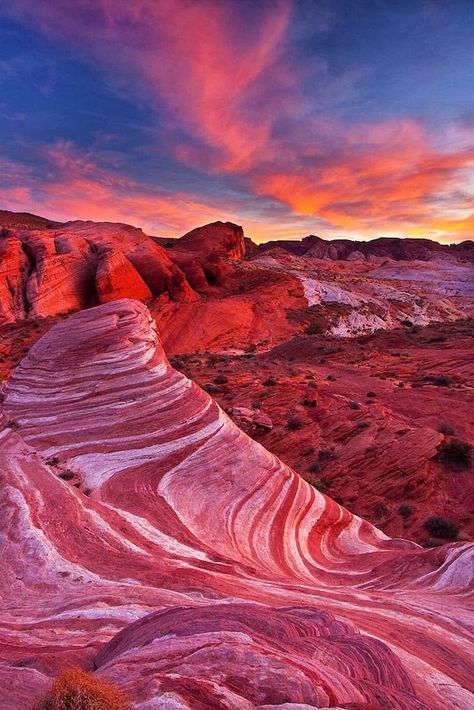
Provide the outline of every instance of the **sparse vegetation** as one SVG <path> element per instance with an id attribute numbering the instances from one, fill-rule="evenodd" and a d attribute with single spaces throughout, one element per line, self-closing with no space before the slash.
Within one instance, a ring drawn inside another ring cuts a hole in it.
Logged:
<path id="1" fill-rule="evenodd" d="M 58 457 L 54 456 L 45 460 L 46 465 L 54 467 L 58 465 L 59 463 L 59 461 Z"/>
<path id="2" fill-rule="evenodd" d="M 270 377 L 263 382 L 263 386 L 268 387 L 277 385 L 277 381 L 274 378 Z"/>
<path id="3" fill-rule="evenodd" d="M 350 409 L 355 410 L 359 410 L 360 408 L 360 404 L 357 402 L 353 401 L 349 403 L 349 405 Z"/>
<path id="4" fill-rule="evenodd" d="M 437 386 L 448 387 L 454 384 L 454 380 L 446 375 L 427 375 L 422 379 L 426 382 L 433 384 Z"/>
<path id="5" fill-rule="evenodd" d="M 318 404 L 316 400 L 314 399 L 310 399 L 305 397 L 302 402 L 303 406 L 308 407 L 316 407 Z"/>
<path id="6" fill-rule="evenodd" d="M 376 393 L 372 391 L 368 391 L 370 392 L 367 392 L 367 396 L 368 398 L 372 398 L 376 397 Z"/>
<path id="7" fill-rule="evenodd" d="M 398 509 L 399 514 L 405 519 L 409 517 L 413 514 L 413 510 L 411 506 L 404 504 L 405 505 L 401 505 Z"/>
<path id="8" fill-rule="evenodd" d="M 457 470 L 468 469 L 472 461 L 472 446 L 467 442 L 458 438 L 451 438 L 453 439 L 443 441 L 438 448 L 438 459 L 448 467 Z"/>
<path id="9" fill-rule="evenodd" d="M 110 683 L 94 676 L 79 669 L 71 669 L 62 673 L 53 684 L 51 689 L 34 703 L 31 710 L 128 710 L 130 706 L 122 692 L 116 687 Z"/>
<path id="10" fill-rule="evenodd" d="M 305 328 L 304 333 L 307 335 L 321 335 L 324 333 L 324 329 L 322 325 L 319 323 L 315 321 L 311 323 Z"/>
<path id="11" fill-rule="evenodd" d="M 226 375 L 220 374 L 215 377 L 213 381 L 214 381 L 214 384 L 220 385 L 228 383 L 228 378 Z"/>
<path id="12" fill-rule="evenodd" d="M 65 469 L 67 470 L 62 471 L 59 473 L 59 477 L 63 480 L 68 481 L 73 479 L 75 475 L 71 470 Z"/>
<path id="13" fill-rule="evenodd" d="M 459 526 L 453 521 L 447 518 L 439 516 L 432 516 L 425 521 L 423 525 L 426 530 L 433 536 L 450 540 L 454 540 L 458 538 L 459 532 Z"/>
<path id="14" fill-rule="evenodd" d="M 314 487 L 321 493 L 326 493 L 332 485 L 332 481 L 330 478 L 326 477 L 317 478 L 309 475 L 306 479 L 308 483 L 309 483 Z"/>
<path id="15" fill-rule="evenodd" d="M 288 430 L 293 431 L 300 430 L 304 425 L 304 421 L 299 417 L 295 415 L 289 418 L 287 422 L 286 427 Z"/>

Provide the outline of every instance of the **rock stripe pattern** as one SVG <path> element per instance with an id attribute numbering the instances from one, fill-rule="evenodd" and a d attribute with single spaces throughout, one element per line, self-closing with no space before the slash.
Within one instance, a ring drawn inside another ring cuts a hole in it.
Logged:
<path id="1" fill-rule="evenodd" d="M 427 710 L 466 710 L 473 702 L 470 661 L 472 657 L 472 545 L 460 542 L 427 551 L 408 541 L 389 538 L 303 481 L 278 459 L 242 432 L 204 391 L 169 365 L 148 309 L 138 301 L 120 300 L 78 313 L 52 328 L 31 350 L 4 385 L 0 436 L 2 553 L 0 641 L 0 706 L 6 710 L 25 707 L 61 668 L 79 664 L 121 685 L 139 709 L 321 708 Z"/>

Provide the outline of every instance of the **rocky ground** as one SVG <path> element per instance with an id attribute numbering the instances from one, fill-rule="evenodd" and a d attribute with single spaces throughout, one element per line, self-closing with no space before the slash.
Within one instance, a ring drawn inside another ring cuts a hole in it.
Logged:
<path id="1" fill-rule="evenodd" d="M 472 465 L 467 461 L 459 466 L 440 457 L 439 449 L 456 438 L 474 444 L 473 402 L 474 398 L 474 321 L 468 319 L 450 323 L 380 332 L 350 340 L 320 336 L 299 336 L 267 352 L 232 356 L 210 354 L 172 357 L 175 366 L 207 389 L 226 411 L 257 440 L 291 466 L 304 478 L 358 514 L 370 520 L 391 536 L 407 537 L 427 545 L 440 544 L 445 539 L 433 537 L 423 524 L 432 515 L 447 517 L 457 523 L 460 538 L 470 539 L 474 532 L 474 502 L 472 486 Z M 255 414 L 262 415 L 260 424 L 254 424 Z"/>

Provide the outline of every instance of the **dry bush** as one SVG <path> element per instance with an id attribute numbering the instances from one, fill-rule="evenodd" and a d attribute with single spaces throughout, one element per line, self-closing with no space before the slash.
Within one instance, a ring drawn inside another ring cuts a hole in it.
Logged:
<path id="1" fill-rule="evenodd" d="M 94 676 L 79 669 L 71 669 L 64 672 L 57 678 L 48 692 L 38 699 L 32 707 L 32 710 L 129 710 L 130 706 L 122 692 L 110 683 Z"/>

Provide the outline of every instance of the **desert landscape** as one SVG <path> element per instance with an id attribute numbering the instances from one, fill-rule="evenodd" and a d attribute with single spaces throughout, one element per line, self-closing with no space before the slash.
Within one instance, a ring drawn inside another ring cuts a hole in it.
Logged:
<path id="1" fill-rule="evenodd" d="M 0 4 L 0 710 L 474 710 L 474 134 L 473 67 L 474 4 L 469 0 L 50 0 L 12 0 Z"/>
<path id="2" fill-rule="evenodd" d="M 6 536 L 2 597 L 7 611 L 2 628 L 2 708 L 20 708 L 47 686 L 48 679 L 69 666 L 79 666 L 119 685 L 139 708 L 343 707 L 456 708 L 469 707 L 468 598 L 472 583 L 473 301 L 474 242 L 443 248 L 434 243 L 391 240 L 341 246 L 311 238 L 298 243 L 255 245 L 235 224 L 218 222 L 195 229 L 178 240 L 163 241 L 128 225 L 89 222 L 55 223 L 31 215 L 3 212 L 1 289 L 2 457 Z"/>

